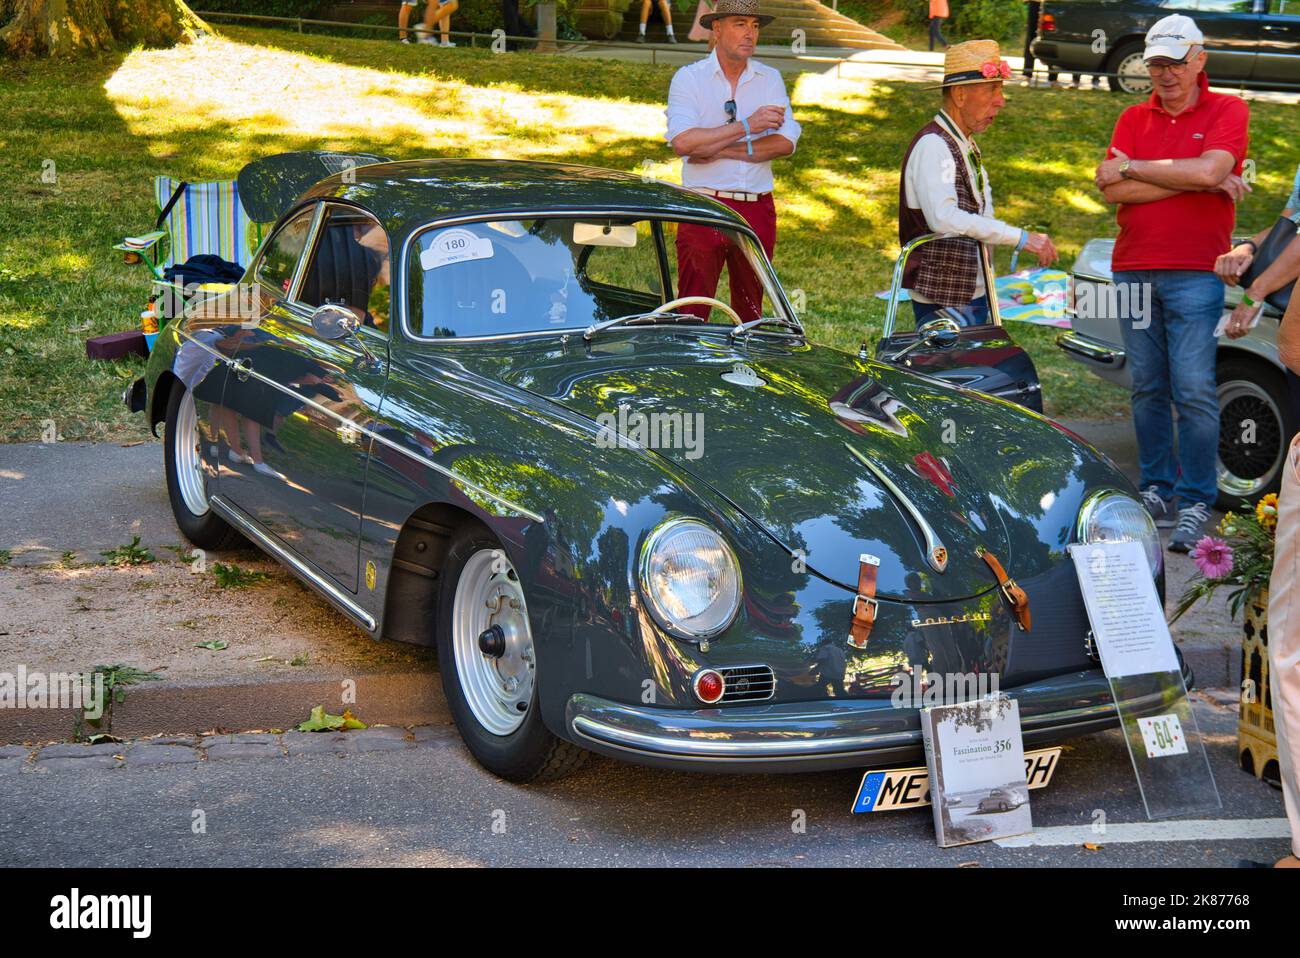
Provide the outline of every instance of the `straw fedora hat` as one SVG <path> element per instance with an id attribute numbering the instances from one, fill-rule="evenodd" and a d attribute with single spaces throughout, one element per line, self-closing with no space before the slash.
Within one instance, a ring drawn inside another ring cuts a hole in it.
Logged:
<path id="1" fill-rule="evenodd" d="M 1012 75 L 1010 67 L 1001 57 L 999 44 L 993 40 L 980 39 L 967 41 L 951 46 L 946 51 L 944 61 L 944 78 L 941 84 L 930 85 L 926 89 L 937 89 L 956 86 L 1008 80 Z"/>
<path id="2" fill-rule="evenodd" d="M 758 19 L 760 28 L 772 22 L 776 18 L 771 15 L 763 15 L 758 12 L 759 8 L 757 0 L 718 0 L 713 10 L 700 18 L 700 25 L 706 28 L 710 28 L 715 20 L 730 16 L 752 17 Z"/>

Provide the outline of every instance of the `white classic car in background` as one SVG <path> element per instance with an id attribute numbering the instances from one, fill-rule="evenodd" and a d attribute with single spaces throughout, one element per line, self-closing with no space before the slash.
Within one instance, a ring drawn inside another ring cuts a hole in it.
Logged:
<path id="1" fill-rule="evenodd" d="M 1289 403 L 1285 371 L 1279 359 L 1276 340 L 1281 314 L 1267 304 L 1259 321 L 1246 336 L 1235 340 L 1220 336 L 1217 357 L 1217 385 L 1221 419 L 1217 468 L 1220 509 L 1239 509 L 1243 499 L 1253 503 L 1267 493 L 1277 491 L 1286 443 L 1299 428 Z M 1114 244 L 1113 239 L 1093 239 L 1085 245 L 1071 271 L 1068 309 L 1073 329 L 1058 336 L 1058 347 L 1103 378 L 1127 388 L 1131 382 L 1120 325 L 1112 283 L 1111 260 Z M 1240 299 L 1240 289 L 1229 286 L 1224 310 L 1230 311 Z"/>

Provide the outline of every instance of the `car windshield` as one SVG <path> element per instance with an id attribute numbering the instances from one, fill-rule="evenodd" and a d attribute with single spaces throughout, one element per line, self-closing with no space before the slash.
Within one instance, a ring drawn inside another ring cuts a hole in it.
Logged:
<path id="1" fill-rule="evenodd" d="M 722 273 L 712 296 L 733 308 L 742 322 L 766 316 L 794 322 L 759 247 L 748 235 L 729 229 L 656 218 L 569 217 L 474 222 L 426 230 L 416 235 L 407 264 L 409 330 L 423 338 L 459 338 L 575 330 L 615 318 L 645 314 L 682 296 L 678 266 L 686 273 L 689 294 L 707 290 L 698 277 L 711 265 Z M 737 320 L 718 306 L 685 304 L 671 307 L 663 321 L 733 325 Z"/>

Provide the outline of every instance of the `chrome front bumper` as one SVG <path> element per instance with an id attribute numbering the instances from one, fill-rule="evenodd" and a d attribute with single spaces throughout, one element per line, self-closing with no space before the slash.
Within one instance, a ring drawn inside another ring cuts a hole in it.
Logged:
<path id="1" fill-rule="evenodd" d="M 616 703 L 582 692 L 570 697 L 566 709 L 566 730 L 573 741 L 594 751 L 622 759 L 662 767 L 728 772 L 800 771 L 846 767 L 881 767 L 925 762 L 917 709 L 893 707 L 888 699 L 850 699 L 692 710 L 654 708 Z M 1005 691 L 1019 702 L 1025 746 L 1047 745 L 1119 725 L 1108 682 L 1099 668 L 1053 677 Z M 1153 696 L 1152 709 L 1163 707 L 1158 695 Z M 1190 686 L 1191 674 L 1184 666 L 1184 676 Z"/>

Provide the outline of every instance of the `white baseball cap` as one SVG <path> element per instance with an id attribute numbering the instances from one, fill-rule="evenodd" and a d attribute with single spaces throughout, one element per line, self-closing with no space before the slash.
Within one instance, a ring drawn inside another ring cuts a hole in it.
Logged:
<path id="1" fill-rule="evenodd" d="M 1200 29 L 1190 17 L 1178 13 L 1163 18 L 1156 22 L 1146 34 L 1143 60 L 1148 61 L 1160 57 L 1178 61 L 1186 59 L 1192 47 L 1204 45 L 1204 38 Z"/>

